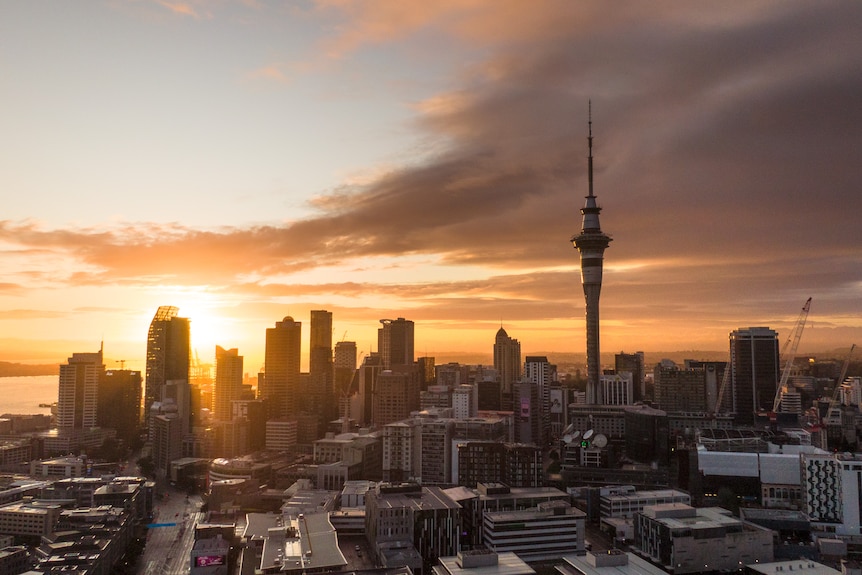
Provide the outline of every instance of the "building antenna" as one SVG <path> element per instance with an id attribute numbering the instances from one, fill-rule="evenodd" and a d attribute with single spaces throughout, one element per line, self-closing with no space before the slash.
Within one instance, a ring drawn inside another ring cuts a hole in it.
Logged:
<path id="1" fill-rule="evenodd" d="M 593 144 L 591 110 L 591 100 L 589 100 L 588 107 L 588 125 L 589 129 L 588 138 L 588 147 L 589 151 L 588 160 L 588 175 L 589 197 L 594 197 L 593 188 L 593 159 L 592 148 Z"/>

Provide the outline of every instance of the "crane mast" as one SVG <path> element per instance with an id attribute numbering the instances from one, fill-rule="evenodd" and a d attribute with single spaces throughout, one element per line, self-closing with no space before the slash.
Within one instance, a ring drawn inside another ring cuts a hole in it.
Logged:
<path id="1" fill-rule="evenodd" d="M 803 307 L 797 320 L 796 325 L 793 331 L 785 344 L 782 354 L 785 364 L 779 383 L 777 387 L 773 405 L 773 412 L 777 412 L 784 394 L 787 392 L 787 385 L 797 350 L 808 315 L 812 298 L 810 296 Z M 785 356 L 783 351 L 789 348 L 789 351 Z"/>
<path id="2" fill-rule="evenodd" d="M 857 344 L 852 344 L 847 357 L 843 365 L 835 386 L 831 400 L 829 405 L 824 423 L 827 428 L 830 423 L 835 424 L 836 418 L 839 425 L 841 424 L 841 414 L 840 410 L 835 410 L 838 406 L 841 387 L 843 383 L 847 373 L 852 355 Z M 828 447 L 828 431 L 824 434 L 823 445 L 825 451 Z"/>

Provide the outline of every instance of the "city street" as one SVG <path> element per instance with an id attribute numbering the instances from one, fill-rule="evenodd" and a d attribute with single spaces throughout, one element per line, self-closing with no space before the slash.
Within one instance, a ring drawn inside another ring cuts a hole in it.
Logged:
<path id="1" fill-rule="evenodd" d="M 202 518 L 200 511 L 200 497 L 194 496 L 187 499 L 184 493 L 169 487 L 161 492 L 166 495 L 159 498 L 155 506 L 153 525 L 166 525 L 148 529 L 146 546 L 139 561 L 136 573 L 140 575 L 184 575 L 190 572 L 189 554 L 194 542 L 194 527 Z"/>

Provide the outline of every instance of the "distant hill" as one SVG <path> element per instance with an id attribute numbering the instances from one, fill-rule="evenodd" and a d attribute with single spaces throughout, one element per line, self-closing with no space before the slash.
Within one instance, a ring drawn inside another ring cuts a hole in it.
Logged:
<path id="1" fill-rule="evenodd" d="M 39 364 L 33 365 L 0 361 L 0 377 L 36 376 L 51 375 L 56 375 L 60 372 L 57 364 Z"/>

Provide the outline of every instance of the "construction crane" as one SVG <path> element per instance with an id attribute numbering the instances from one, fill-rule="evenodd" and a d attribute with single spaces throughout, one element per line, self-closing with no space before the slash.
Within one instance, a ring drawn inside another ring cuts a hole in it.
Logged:
<path id="1" fill-rule="evenodd" d="M 835 386 L 824 421 L 824 426 L 828 426 L 828 424 L 837 422 L 839 426 L 841 422 L 841 415 L 838 407 L 841 388 L 847 373 L 852 355 L 856 346 L 855 344 L 852 344 L 848 354 L 843 365 Z M 827 450 L 828 432 L 824 434 L 823 445 L 824 450 Z"/>
<path id="2" fill-rule="evenodd" d="M 796 325 L 785 345 L 782 351 L 782 357 L 785 361 L 785 365 L 777 388 L 772 411 L 777 413 L 784 394 L 787 392 L 787 385 L 797 350 L 809 312 L 812 299 L 810 296 L 803 307 L 797 320 Z M 789 346 L 789 352 L 785 353 Z"/>
<path id="3" fill-rule="evenodd" d="M 723 376 L 720 384 L 716 400 L 713 411 L 714 414 L 718 414 L 720 410 L 724 394 L 730 380 L 731 366 L 730 358 L 723 372 Z"/>
<path id="4" fill-rule="evenodd" d="M 847 359 L 844 360 L 844 364 L 841 368 L 841 372 L 838 376 L 838 378 L 835 382 L 835 389 L 832 393 L 832 399 L 829 400 L 829 408 L 826 412 L 826 420 L 833 420 L 833 410 L 837 408 L 839 403 L 838 399 L 841 394 L 841 386 L 844 382 L 844 378 L 847 377 L 847 370 L 850 366 L 850 359 L 853 355 L 853 350 L 857 348 L 855 343 L 850 346 L 850 351 L 847 355 Z"/>

